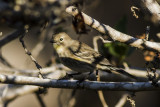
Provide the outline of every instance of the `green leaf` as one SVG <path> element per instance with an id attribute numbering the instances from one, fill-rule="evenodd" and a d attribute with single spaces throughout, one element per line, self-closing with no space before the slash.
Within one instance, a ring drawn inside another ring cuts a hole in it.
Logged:
<path id="1" fill-rule="evenodd" d="M 117 42 L 113 42 L 115 43 L 108 43 L 104 44 L 104 47 L 108 49 L 109 53 L 113 56 L 118 58 L 120 61 L 120 62 L 124 60 L 126 57 L 126 56 L 130 55 L 130 54 L 133 50 L 133 48 L 131 48 L 127 45 L 123 43 Z M 127 29 L 126 31 L 127 20 L 127 16 L 125 14 L 118 22 L 115 26 L 115 29 L 121 32 L 126 33 Z"/>

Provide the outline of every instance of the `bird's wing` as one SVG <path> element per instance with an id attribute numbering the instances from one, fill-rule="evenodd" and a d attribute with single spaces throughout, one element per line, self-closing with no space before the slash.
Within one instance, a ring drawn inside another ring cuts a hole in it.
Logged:
<path id="1" fill-rule="evenodd" d="M 69 47 L 69 48 L 74 55 L 83 61 L 85 61 L 91 64 L 96 64 L 105 65 L 103 66 L 107 65 L 111 65 L 108 60 L 99 53 L 94 50 L 94 49 L 83 43 L 79 42 L 79 43 L 72 45 L 72 47 Z"/>

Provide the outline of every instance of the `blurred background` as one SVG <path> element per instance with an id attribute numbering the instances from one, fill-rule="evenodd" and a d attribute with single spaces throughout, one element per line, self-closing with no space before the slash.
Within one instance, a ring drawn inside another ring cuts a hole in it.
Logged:
<path id="1" fill-rule="evenodd" d="M 81 11 L 94 18 L 100 22 L 110 26 L 122 32 L 127 34 L 138 38 L 142 38 L 145 34 L 147 26 L 150 26 L 150 33 L 149 40 L 159 42 L 160 38 L 156 35 L 160 32 L 160 24 L 156 24 L 152 19 L 150 14 L 143 12 L 136 11 L 136 14 L 140 17 L 136 19 L 131 11 L 131 6 L 135 6 L 138 5 L 130 0 L 122 0 L 124 1 L 116 0 L 54 0 L 0 0 L 0 41 L 7 36 L 18 30 L 21 30 L 24 26 L 29 25 L 29 33 L 25 36 L 24 41 L 27 47 L 32 53 L 35 57 L 38 63 L 43 67 L 50 66 L 51 62 L 54 63 L 56 58 L 52 46 L 49 42 L 51 38 L 53 33 L 61 31 L 67 32 L 73 39 L 77 39 L 79 35 L 74 31 L 72 23 L 72 17 L 65 12 L 65 8 L 70 5 L 78 4 Z M 145 61 L 151 61 L 153 55 L 148 58 L 148 52 L 140 50 L 135 48 L 131 48 L 123 44 L 115 43 L 117 44 L 103 44 L 99 40 L 99 51 L 105 55 L 112 63 L 118 66 L 122 66 L 122 63 L 125 62 L 131 67 L 136 68 L 145 68 Z M 10 41 L 6 44 L 2 46 L 0 52 L 3 57 L 11 67 L 18 69 L 37 69 L 34 64 L 30 59 L 28 55 L 26 55 L 18 37 L 14 38 L 16 39 Z M 73 89 L 58 89 L 50 88 L 47 93 L 41 95 L 44 100 L 46 107 L 63 107 L 68 106 L 69 99 L 70 99 L 73 93 Z M 74 107 L 102 107 L 100 100 L 96 91 L 88 90 L 76 90 L 74 94 Z M 137 107 L 159 107 L 160 92 L 151 91 L 147 92 L 137 92 L 133 98 L 135 101 Z M 8 104 L 8 107 L 40 107 L 40 104 L 37 99 L 34 93 L 28 94 L 17 98 Z M 109 91 L 103 91 L 105 99 L 109 107 L 114 107 L 114 106 L 125 92 Z M 84 42 L 89 45 L 93 47 L 93 37 L 100 35 L 98 32 L 87 26 L 86 26 L 89 30 L 87 34 L 81 34 L 80 41 Z M 9 66 L 2 63 L 0 63 L 1 68 Z M 38 48 L 37 44 L 41 44 L 39 50 L 35 51 L 33 50 Z M 131 106 L 128 101 L 124 106 L 125 107 Z"/>

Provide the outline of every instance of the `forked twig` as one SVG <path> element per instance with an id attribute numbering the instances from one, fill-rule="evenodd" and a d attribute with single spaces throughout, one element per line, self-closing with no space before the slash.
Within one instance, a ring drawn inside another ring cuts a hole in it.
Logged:
<path id="1" fill-rule="evenodd" d="M 39 71 L 39 76 L 38 74 L 39 78 L 44 78 L 42 74 L 42 67 L 37 63 L 36 59 L 32 56 L 31 52 L 27 49 L 23 39 L 26 34 L 27 32 L 28 34 L 28 30 L 25 30 L 27 31 L 23 34 L 22 35 L 19 39 L 19 40 L 21 43 L 27 55 L 30 56 L 31 60 L 35 63 L 36 66 Z"/>

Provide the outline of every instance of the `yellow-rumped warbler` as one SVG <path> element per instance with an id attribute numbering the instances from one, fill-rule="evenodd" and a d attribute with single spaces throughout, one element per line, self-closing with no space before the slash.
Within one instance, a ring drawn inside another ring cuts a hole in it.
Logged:
<path id="1" fill-rule="evenodd" d="M 116 71 L 125 75 L 133 78 L 136 79 L 136 77 L 128 73 L 122 69 L 120 68 L 115 67 L 109 63 L 109 61 L 105 58 L 101 54 L 97 52 L 92 48 L 84 43 L 81 42 L 76 40 L 71 39 L 66 33 L 62 32 L 62 33 L 57 34 L 52 38 L 51 43 L 53 43 L 53 46 L 59 57 L 61 62 L 66 66 L 72 70 L 77 72 L 80 73 L 89 72 L 91 73 L 95 71 L 93 70 L 100 70 L 105 71 L 111 73 L 111 71 Z"/>

